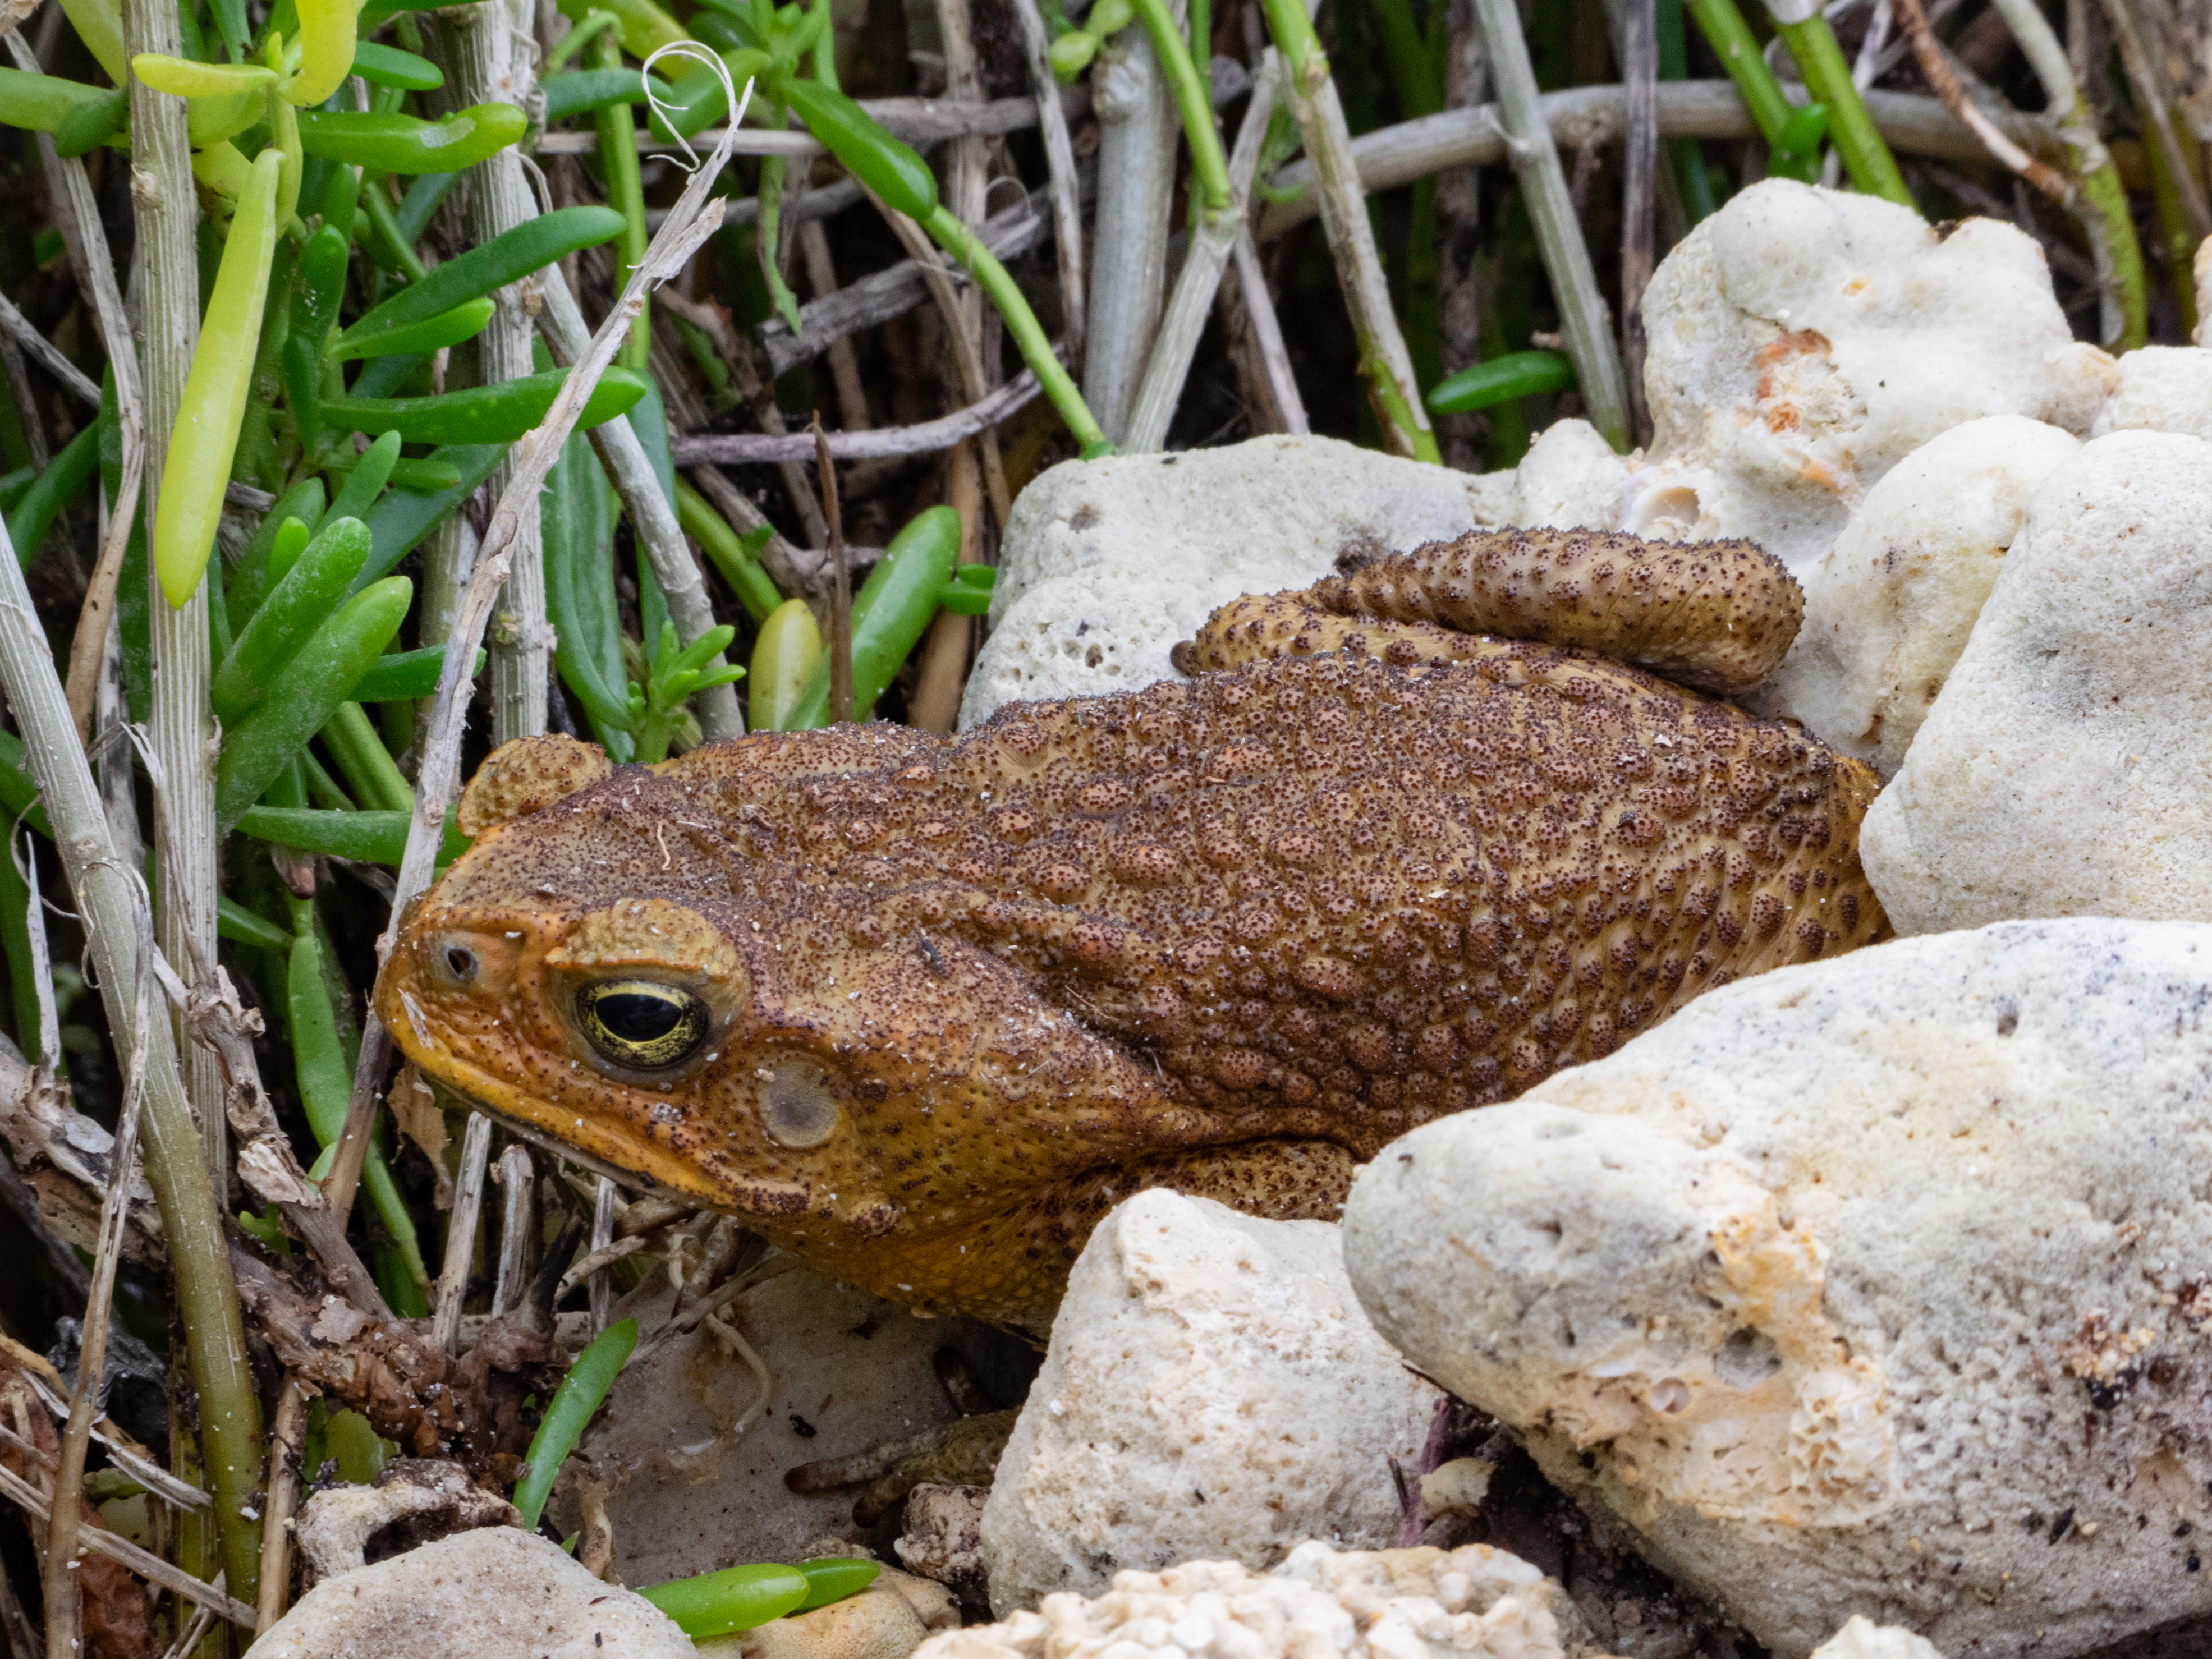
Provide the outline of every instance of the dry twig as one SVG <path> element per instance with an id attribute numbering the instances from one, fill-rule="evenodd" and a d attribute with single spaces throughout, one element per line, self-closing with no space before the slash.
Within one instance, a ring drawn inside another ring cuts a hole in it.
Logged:
<path id="1" fill-rule="evenodd" d="M 291 1522 L 306 1474 L 300 1465 L 304 1453 L 307 1399 L 297 1378 L 287 1376 L 278 1398 L 270 1428 L 270 1474 L 256 1632 L 263 1634 L 284 1613 L 290 1577 Z"/>
<path id="2" fill-rule="evenodd" d="M 100 401 L 100 392 L 98 386 L 47 340 L 4 295 L 0 295 L 0 326 L 82 401 L 96 410 Z"/>
<path id="3" fill-rule="evenodd" d="M 823 575 L 823 556 L 819 550 L 800 550 L 784 538 L 753 501 L 709 462 L 689 462 L 696 487 L 740 534 L 750 534 L 765 526 L 769 532 L 757 550 L 757 557 L 781 589 L 787 594 L 817 595 Z"/>
<path id="4" fill-rule="evenodd" d="M 2137 15 L 2134 0 L 2102 0 L 2102 8 L 2126 68 L 2129 84 L 2141 121 L 2160 153 L 2196 240 L 2212 234 L 2212 204 L 2209 204 L 2199 169 L 2201 160 L 2186 153 L 2177 130 L 2174 92 L 2160 56 L 2146 40 L 2143 21 Z"/>
<path id="5" fill-rule="evenodd" d="M 823 512 L 829 528 L 830 560 L 833 576 L 829 617 L 830 705 L 832 721 L 846 724 L 854 719 L 854 701 L 850 574 L 842 531 L 842 509 L 833 457 L 817 416 L 812 431 Z"/>
<path id="6" fill-rule="evenodd" d="M 2072 185 L 2063 173 L 2032 156 L 2008 137 L 1969 99 L 1933 29 L 1921 0 L 1895 0 L 1896 10 L 1923 75 L 1947 109 L 1979 139 L 1991 156 L 2054 201 L 2065 205 L 2072 200 Z"/>
<path id="7" fill-rule="evenodd" d="M 1361 135 L 1351 146 L 1362 191 L 1377 193 L 1453 167 L 1498 166 L 1509 159 L 1510 146 L 1495 103 L 1451 109 Z M 1933 96 L 1875 89 L 1863 98 L 1884 140 L 1895 152 L 1978 162 L 1988 155 L 1981 142 Z M 1664 82 L 1658 86 L 1658 135 L 1662 138 L 1738 139 L 1757 137 L 1757 131 L 1732 82 L 1723 81 Z M 1626 91 L 1621 85 L 1582 86 L 1538 96 L 1535 113 L 1557 145 L 1573 149 L 1619 143 L 1626 131 Z M 1255 218 L 1255 240 L 1264 242 L 1314 217 L 1318 211 L 1310 161 L 1301 159 L 1285 167 L 1273 180 L 1279 190 L 1299 190 L 1296 198 L 1271 203 Z M 2014 113 L 1994 118 L 1998 129 L 2024 148 L 2057 151 L 2041 118 Z M 1784 88 L 1794 103 L 1806 100 L 1802 85 L 1790 83 Z"/>
<path id="8" fill-rule="evenodd" d="M 210 1513 L 213 1505 L 207 1493 L 170 1473 L 142 1445 L 102 1412 L 93 1419 L 92 1434 L 106 1448 L 111 1463 L 172 1506 L 198 1514 Z M 58 1419 L 65 1419 L 69 1411 L 68 1384 L 48 1359 L 13 1339 L 0 1333 L 0 1358 L 21 1372 L 43 1405 Z"/>
<path id="9" fill-rule="evenodd" d="M 127 1062 L 114 1151 L 117 1176 L 105 1197 L 86 1304 L 77 1372 L 52 1486 L 42 1580 L 49 1659 L 74 1659 L 81 1644 L 82 1617 L 76 1568 L 82 1513 L 82 1481 L 93 1420 L 106 1376 L 106 1358 L 113 1293 L 137 1157 L 139 1128 L 147 1091 L 148 1057 L 144 1043 L 135 1046 Z M 154 1018 L 154 957 L 150 917 L 145 908 L 135 908 L 134 918 L 139 926 L 132 1015 L 141 1030 Z"/>
<path id="10" fill-rule="evenodd" d="M 216 1607 L 225 1618 L 251 1631 L 257 1623 L 257 1609 L 102 1527 L 87 1528 L 81 1534 L 82 1546 L 117 1561 L 144 1578 L 197 1605 Z M 0 1467 L 0 1495 L 15 1503 L 42 1526 L 49 1522 L 50 1510 L 47 1499 L 34 1486 L 3 1467 Z"/>
<path id="11" fill-rule="evenodd" d="M 449 1216 L 444 1255 L 434 1304 L 431 1339 L 435 1346 L 449 1354 L 455 1352 L 480 1218 L 489 1161 L 492 1121 L 482 1113 L 471 1113 L 465 1133 L 453 1206 Z"/>
<path id="12" fill-rule="evenodd" d="M 1253 81 L 1252 94 L 1229 161 L 1231 201 L 1207 216 L 1191 239 L 1172 295 L 1161 320 L 1146 371 L 1130 413 L 1122 446 L 1131 453 L 1149 453 L 1163 447 L 1201 333 L 1225 269 L 1246 231 L 1246 205 L 1265 135 L 1273 114 L 1282 70 L 1280 54 L 1269 47 Z"/>
<path id="13" fill-rule="evenodd" d="M 1012 0 L 1037 104 L 1048 176 L 1047 189 L 1052 210 L 1064 337 L 1071 367 L 1079 371 L 1083 359 L 1085 281 L 1079 176 L 1073 154 L 1065 106 L 1048 56 L 1048 35 L 1036 0 Z"/>
<path id="14" fill-rule="evenodd" d="M 522 1305 L 529 1287 L 535 1206 L 536 1172 L 528 1148 L 519 1142 L 512 1142 L 504 1149 L 494 1176 L 502 1189 L 500 1244 L 491 1310 L 495 1317 Z"/>
<path id="15" fill-rule="evenodd" d="M 82 605 L 71 647 L 66 684 L 69 704 L 80 741 L 88 738 L 99 675 L 113 611 L 116 586 L 141 489 L 146 456 L 140 373 L 128 316 L 83 161 L 60 159 L 50 135 L 40 134 L 38 141 L 53 208 L 75 275 L 97 319 L 116 390 L 121 465 L 117 500 L 110 503 L 111 520 Z M 19 69 L 40 73 L 39 63 L 19 33 L 9 31 L 7 43 Z"/>
<path id="16" fill-rule="evenodd" d="M 964 439 L 1005 420 L 1036 396 L 1040 386 L 1033 373 L 1026 371 L 969 407 L 934 421 L 902 428 L 882 428 L 860 433 L 824 434 L 831 459 L 842 461 L 927 454 L 946 450 Z M 739 465 L 803 459 L 814 454 L 812 434 L 717 434 L 672 437 L 671 452 L 677 465 L 690 467 L 702 462 Z"/>

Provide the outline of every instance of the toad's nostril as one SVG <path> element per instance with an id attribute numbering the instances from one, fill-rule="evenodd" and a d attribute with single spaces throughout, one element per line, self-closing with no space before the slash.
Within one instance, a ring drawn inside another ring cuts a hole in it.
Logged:
<path id="1" fill-rule="evenodd" d="M 465 981 L 473 980 L 477 969 L 477 961 L 473 953 L 464 947 L 452 946 L 445 951 L 445 962 L 449 970 L 457 980 Z"/>

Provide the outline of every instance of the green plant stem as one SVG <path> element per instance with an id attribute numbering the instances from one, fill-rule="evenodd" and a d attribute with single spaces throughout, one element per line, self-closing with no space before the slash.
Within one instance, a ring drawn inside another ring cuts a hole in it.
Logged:
<path id="1" fill-rule="evenodd" d="M 1676 137 L 1665 142 L 1686 217 L 1692 226 L 1711 215 L 1717 209 L 1699 141 L 1693 138 Z M 1656 32 L 1659 52 L 1659 76 L 1662 82 L 1680 82 L 1688 78 L 1686 45 L 1681 0 L 1657 0 L 1655 10 Z"/>
<path id="2" fill-rule="evenodd" d="M 2080 217 L 2089 240 L 2105 300 L 2104 345 L 2122 353 L 2142 345 L 2147 333 L 2147 283 L 2140 247 L 2124 189 L 2074 78 L 2065 49 L 2034 0 L 1992 0 L 1992 8 L 2002 15 L 2046 92 L 2044 118 L 2065 142 L 2082 198 Z"/>
<path id="3" fill-rule="evenodd" d="M 1310 18 L 1301 0 L 1264 0 L 1263 8 L 1271 38 L 1284 58 L 1286 69 L 1294 79 L 1310 75 L 1316 64 L 1323 75 L 1327 73 L 1326 58 Z"/>
<path id="4" fill-rule="evenodd" d="M 817 38 L 811 53 L 811 64 L 815 79 L 833 89 L 840 89 L 840 84 L 836 59 L 834 22 L 823 24 Z M 812 10 L 831 11 L 831 0 L 812 0 Z"/>
<path id="5" fill-rule="evenodd" d="M 1196 52 L 1176 27 L 1165 0 L 1132 0 L 1137 14 L 1146 27 L 1156 56 L 1176 97 L 1191 158 L 1192 178 L 1210 214 L 1228 206 L 1231 195 L 1227 164 L 1215 124 L 1209 76 L 1193 62 Z"/>
<path id="6" fill-rule="evenodd" d="M 1831 26 L 1817 8 L 1802 21 L 1783 21 L 1778 7 L 1770 0 L 1770 14 L 1804 78 L 1809 96 L 1829 109 L 1830 134 L 1855 186 L 1863 193 L 1878 196 L 1917 210 L 1894 160 L 1862 100 Z"/>
<path id="7" fill-rule="evenodd" d="M 1404 259 L 1405 328 L 1417 382 L 1431 386 L 1442 377 L 1441 304 L 1442 256 L 1437 222 L 1438 179 L 1432 175 L 1415 180 L 1411 187 Z M 1382 27 L 1382 45 L 1402 119 L 1412 120 L 1442 112 L 1446 102 L 1441 59 L 1445 48 L 1444 8 L 1431 6 L 1426 34 L 1415 24 L 1409 0 L 1374 0 L 1374 10 Z"/>
<path id="8" fill-rule="evenodd" d="M 2093 249 L 2098 253 L 2099 277 L 2111 287 L 2120 321 L 2118 336 L 2106 341 L 2107 347 L 2118 354 L 2141 348 L 2147 339 L 2148 283 L 2127 197 L 2115 166 L 2107 155 L 2102 166 L 2080 173 L 2085 226 L 2093 226 Z M 2081 149 L 2069 146 L 2078 159 Z"/>
<path id="9" fill-rule="evenodd" d="M 361 810 L 310 750 L 302 750 L 299 756 L 304 781 L 310 796 L 327 810 L 347 813 Z"/>
<path id="10" fill-rule="evenodd" d="M 1033 310 L 1005 267 L 945 206 L 939 204 L 921 222 L 934 240 L 966 266 L 998 308 L 1028 367 L 1036 374 L 1044 392 L 1078 441 L 1084 459 L 1093 459 L 1115 453 L 1072 378 L 1062 366 Z"/>
<path id="11" fill-rule="evenodd" d="M 623 216 L 624 223 L 614 243 L 614 290 L 619 295 L 645 253 L 648 239 L 634 118 L 630 105 L 621 103 L 601 107 L 593 117 L 608 205 Z M 648 370 L 650 339 L 650 301 L 634 320 L 617 362 L 641 374 Z M 621 46 L 613 33 L 602 33 L 591 45 L 590 54 L 595 67 L 621 68 Z"/>
<path id="12" fill-rule="evenodd" d="M 757 623 L 763 621 L 783 603 L 783 595 L 736 532 L 711 504 L 680 477 L 676 482 L 678 516 L 684 530 L 697 541 Z"/>
<path id="13" fill-rule="evenodd" d="M 2166 256 L 2184 338 L 2194 338 L 2197 319 L 2191 259 L 2197 243 L 2165 147 L 2153 142 L 2144 145 L 2145 158 L 2151 172 L 2158 235 Z"/>
<path id="14" fill-rule="evenodd" d="M 412 812 L 415 793 L 398 769 L 361 703 L 354 702 L 343 702 L 320 734 L 357 798 L 374 810 Z"/>
<path id="15" fill-rule="evenodd" d="M 0 829 L 7 832 L 10 839 L 0 847 L 0 951 L 4 950 L 17 1048 L 35 1064 L 43 1059 L 42 1004 L 39 959 L 29 933 L 30 891 L 18 870 L 12 851 L 18 843 L 15 839 L 17 819 L 11 814 L 0 814 Z"/>
<path id="16" fill-rule="evenodd" d="M 1734 82 L 1763 138 L 1771 147 L 1796 111 L 1764 59 L 1757 40 L 1733 0 L 1686 0 L 1692 14 L 1727 75 Z"/>
<path id="17" fill-rule="evenodd" d="M 619 27 L 620 21 L 611 11 L 598 10 L 590 14 L 580 22 L 574 26 L 549 54 L 540 76 L 540 80 L 561 70 L 569 60 L 605 30 Z"/>
<path id="18" fill-rule="evenodd" d="M 429 273 L 397 223 L 394 209 L 380 179 L 364 179 L 356 204 L 363 207 L 372 233 L 384 246 L 386 252 L 410 283 L 421 283 Z"/>

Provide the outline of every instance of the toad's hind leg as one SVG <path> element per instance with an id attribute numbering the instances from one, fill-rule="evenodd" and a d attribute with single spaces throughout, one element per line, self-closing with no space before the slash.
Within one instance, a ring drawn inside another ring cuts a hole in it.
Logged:
<path id="1" fill-rule="evenodd" d="M 935 1241 L 924 1261 L 920 1252 L 906 1260 L 899 1276 L 908 1285 L 944 1285 L 945 1304 L 979 1317 L 1043 1331 L 1048 1329 L 1071 1268 L 1098 1223 L 1115 1205 L 1140 1191 L 1163 1188 L 1191 1196 L 1210 1198 L 1239 1212 L 1267 1218 L 1338 1220 L 1358 1160 L 1352 1151 L 1328 1141 L 1282 1139 L 1234 1143 L 1100 1168 L 1035 1194 L 1017 1210 L 992 1218 L 981 1227 Z"/>
<path id="2" fill-rule="evenodd" d="M 1406 662 L 1471 660 L 1507 639 L 1570 647 L 1638 666 L 1681 684 L 1729 696 L 1748 690 L 1767 677 L 1786 652 L 1802 617 L 1802 592 L 1781 564 L 1748 541 L 1664 544 L 1610 532 L 1489 530 L 1385 557 L 1298 593 L 1237 601 L 1211 618 L 1188 656 L 1185 671 L 1226 667 L 1253 659 L 1346 649 Z M 1453 638 L 1486 635 L 1498 639 L 1454 647 Z"/>
<path id="3" fill-rule="evenodd" d="M 1170 655 L 1175 667 L 1185 675 L 1229 670 L 1261 660 L 1340 653 L 1374 657 L 1401 666 L 1437 663 L 1471 665 L 1528 654 L 1531 647 L 1519 642 L 1454 630 L 1431 623 L 1333 615 L 1314 608 L 1306 592 L 1242 597 L 1214 611 L 1191 641 L 1176 644 Z"/>

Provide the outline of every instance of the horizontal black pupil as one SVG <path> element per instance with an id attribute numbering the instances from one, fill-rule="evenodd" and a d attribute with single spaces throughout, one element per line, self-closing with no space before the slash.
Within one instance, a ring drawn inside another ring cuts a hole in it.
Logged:
<path id="1" fill-rule="evenodd" d="M 607 1030 L 618 1038 L 633 1042 L 648 1042 L 662 1038 L 675 1030 L 684 1016 L 682 1005 L 672 999 L 633 992 L 611 992 L 597 998 L 592 1009 Z"/>

